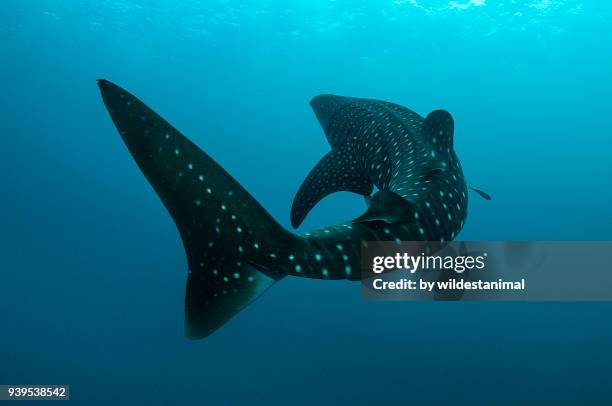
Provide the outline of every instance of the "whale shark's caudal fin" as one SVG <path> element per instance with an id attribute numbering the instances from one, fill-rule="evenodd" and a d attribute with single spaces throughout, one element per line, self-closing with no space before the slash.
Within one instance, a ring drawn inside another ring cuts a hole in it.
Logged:
<path id="1" fill-rule="evenodd" d="M 270 246 L 280 250 L 296 238 L 280 226 L 239 183 L 211 158 L 133 95 L 108 81 L 98 80 L 103 100 L 116 126 L 131 154 L 171 215 L 179 230 L 187 256 L 189 271 L 186 293 L 186 334 L 191 338 L 201 338 L 211 333 L 262 293 L 281 277 L 266 268 L 266 251 Z"/>

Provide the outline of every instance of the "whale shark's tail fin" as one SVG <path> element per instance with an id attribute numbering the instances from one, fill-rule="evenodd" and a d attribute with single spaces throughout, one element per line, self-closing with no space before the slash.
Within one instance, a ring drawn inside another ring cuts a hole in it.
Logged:
<path id="1" fill-rule="evenodd" d="M 275 250 L 280 251 L 296 237 L 284 230 L 246 190 L 209 156 L 133 95 L 106 80 L 98 80 L 104 102 L 121 136 L 139 167 L 163 202 L 178 227 L 186 252 L 189 270 L 186 294 L 186 336 L 195 339 L 205 337 L 260 295 L 280 277 L 265 268 L 266 259 Z"/>

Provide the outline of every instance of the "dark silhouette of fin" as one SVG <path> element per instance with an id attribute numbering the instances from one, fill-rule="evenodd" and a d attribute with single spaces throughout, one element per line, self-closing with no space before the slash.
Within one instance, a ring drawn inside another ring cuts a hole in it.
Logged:
<path id="1" fill-rule="evenodd" d="M 353 223 L 365 223 L 375 221 L 380 221 L 391 224 L 408 221 L 414 216 L 414 213 L 412 204 L 394 192 L 393 191 L 379 191 L 371 197 L 371 202 L 366 212 L 359 217 L 353 220 Z"/>
<path id="2" fill-rule="evenodd" d="M 331 151 L 324 156 L 311 171 L 303 182 L 294 199 L 291 210 L 291 224 L 296 229 L 315 205 L 325 197 L 335 192 L 346 191 L 357 193 L 368 197 L 373 189 L 373 185 L 369 178 L 360 171 L 356 164 L 357 161 L 349 149 L 344 146 Z"/>
<path id="3" fill-rule="evenodd" d="M 254 198 L 216 162 L 162 118 L 133 95 L 106 80 L 98 80 L 102 97 L 111 117 L 135 161 L 158 195 L 177 225 L 185 248 L 189 268 L 185 304 L 186 320 L 185 327 L 187 336 L 194 339 L 207 336 L 260 295 L 280 277 L 264 267 L 264 252 L 272 246 L 282 248 L 291 242 L 295 237 L 282 228 Z"/>
<path id="4" fill-rule="evenodd" d="M 487 193 L 481 190 L 477 189 L 473 187 L 470 187 L 470 189 L 471 189 L 478 194 L 484 199 L 489 201 L 492 200 L 491 196 Z"/>

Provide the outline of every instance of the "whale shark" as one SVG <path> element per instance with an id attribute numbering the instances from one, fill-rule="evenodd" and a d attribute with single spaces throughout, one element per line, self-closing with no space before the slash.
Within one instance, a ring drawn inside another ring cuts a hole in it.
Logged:
<path id="1" fill-rule="evenodd" d="M 287 276 L 336 280 L 360 280 L 361 249 L 370 241 L 449 241 L 455 238 L 466 222 L 468 197 L 467 186 L 459 160 L 453 148 L 454 120 L 446 110 L 436 110 L 424 117 L 400 105 L 384 101 L 324 94 L 314 97 L 310 103 L 331 148 L 309 173 L 297 192 L 291 208 L 291 224 L 296 229 L 316 204 L 331 193 L 346 191 L 364 196 L 368 207 L 361 216 L 338 224 L 303 233 L 294 233 L 283 227 L 219 164 L 134 95 L 107 80 L 99 79 L 98 83 L 104 103 L 120 135 L 138 166 L 161 200 L 177 226 L 186 253 L 188 269 L 185 303 L 185 335 L 192 339 L 203 338 L 215 331 L 279 280 Z M 485 198 L 491 197 L 477 190 Z"/>

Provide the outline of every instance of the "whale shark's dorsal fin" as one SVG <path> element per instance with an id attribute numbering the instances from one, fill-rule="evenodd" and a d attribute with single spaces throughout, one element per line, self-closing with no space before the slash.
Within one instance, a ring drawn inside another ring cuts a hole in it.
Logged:
<path id="1" fill-rule="evenodd" d="M 291 210 L 291 223 L 294 228 L 298 227 L 312 208 L 326 196 L 335 192 L 344 191 L 352 192 L 366 196 L 370 195 L 373 189 L 373 185 L 368 176 L 362 173 L 358 167 L 354 155 L 348 147 L 340 147 L 331 151 L 323 157 L 311 171 L 303 182 L 294 199 Z"/>
<path id="2" fill-rule="evenodd" d="M 453 145 L 454 121 L 450 113 L 444 110 L 437 110 L 430 113 L 425 119 L 422 126 L 423 131 L 432 144 L 437 145 L 439 149 L 451 148 Z"/>
<path id="3" fill-rule="evenodd" d="M 386 190 L 381 190 L 371 198 L 371 202 L 367 210 L 363 215 L 353 220 L 353 223 L 365 223 L 375 221 L 380 221 L 391 224 L 401 222 L 408 221 L 414 213 L 412 204 L 407 200 L 392 191 Z"/>

